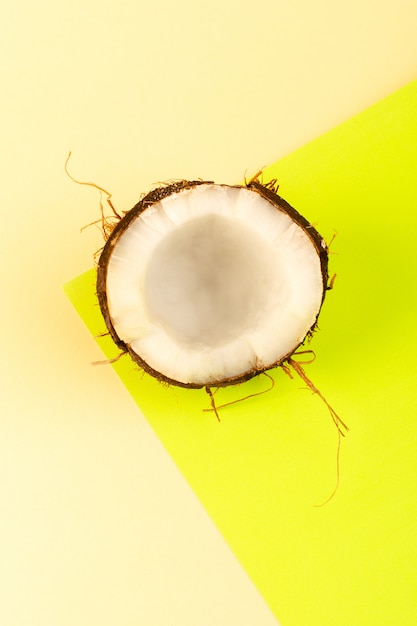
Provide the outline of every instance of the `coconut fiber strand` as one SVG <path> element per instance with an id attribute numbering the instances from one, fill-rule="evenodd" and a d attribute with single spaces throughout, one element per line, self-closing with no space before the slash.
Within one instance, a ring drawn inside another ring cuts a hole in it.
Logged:
<path id="1" fill-rule="evenodd" d="M 415 624 L 417 613 L 417 462 L 416 341 L 417 297 L 415 287 L 415 262 L 417 142 L 417 82 L 413 83 L 266 169 L 263 180 L 279 179 L 281 195 L 318 228 L 328 241 L 337 233 L 331 245 L 330 272 L 337 274 L 333 290 L 328 294 L 320 318 L 320 328 L 310 343 L 318 358 L 304 370 L 350 428 L 340 447 L 340 485 L 334 497 L 322 507 L 336 482 L 337 432 L 324 403 L 304 387 L 302 380 L 292 380 L 280 369 L 273 373 L 275 389 L 220 410 L 220 424 L 212 413 L 202 410 L 211 406 L 205 391 L 165 387 L 149 376 L 139 374 L 125 356 L 113 366 L 129 391 L 239 560 L 283 626 L 355 626 Z M 91 270 L 66 285 L 66 293 L 94 336 L 105 330 L 95 298 L 95 272 Z M 271 382 L 262 375 L 240 386 L 222 389 L 215 395 L 218 405 L 267 389 Z M 100 338 L 100 345 L 108 358 L 118 354 L 109 338 Z"/>

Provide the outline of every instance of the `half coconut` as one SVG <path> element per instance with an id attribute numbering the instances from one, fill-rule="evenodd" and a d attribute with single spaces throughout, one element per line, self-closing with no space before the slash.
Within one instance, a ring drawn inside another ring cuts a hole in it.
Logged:
<path id="1" fill-rule="evenodd" d="M 181 181 L 153 190 L 118 222 L 107 241 L 98 262 L 97 296 L 109 333 L 122 352 L 127 352 L 138 365 L 156 378 L 171 384 L 189 388 L 216 387 L 239 383 L 284 363 L 314 330 L 327 287 L 328 250 L 325 242 L 312 225 L 276 193 L 274 182 L 266 186 L 255 180 L 244 186 L 230 186 L 198 181 Z"/>

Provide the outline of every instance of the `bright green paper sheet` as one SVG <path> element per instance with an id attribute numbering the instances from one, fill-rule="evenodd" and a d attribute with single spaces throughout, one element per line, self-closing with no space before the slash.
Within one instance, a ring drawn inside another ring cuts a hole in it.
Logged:
<path id="1" fill-rule="evenodd" d="M 337 432 L 325 405 L 298 380 L 290 380 L 280 368 L 274 373 L 275 387 L 270 392 L 221 410 L 221 422 L 203 408 L 210 407 L 206 392 L 166 387 L 139 371 L 126 356 L 113 366 L 239 560 L 283 626 L 410 626 L 417 623 L 417 452 L 416 333 L 417 311 L 416 281 L 417 183 L 417 82 L 413 83 L 265 170 L 263 179 L 278 178 L 281 195 L 315 225 L 328 241 L 336 231 L 337 235 L 331 246 L 330 273 L 337 273 L 334 289 L 327 295 L 320 318 L 320 330 L 310 343 L 318 358 L 305 371 L 351 429 L 341 446 L 339 491 L 327 505 L 316 507 L 332 493 L 336 479 Z M 95 272 L 89 271 L 64 287 L 77 311 L 94 335 L 105 330 L 95 298 Z M 262 376 L 238 387 L 220 390 L 215 396 L 218 405 L 263 390 L 270 383 Z M 110 339 L 97 340 L 108 358 L 118 354 Z"/>

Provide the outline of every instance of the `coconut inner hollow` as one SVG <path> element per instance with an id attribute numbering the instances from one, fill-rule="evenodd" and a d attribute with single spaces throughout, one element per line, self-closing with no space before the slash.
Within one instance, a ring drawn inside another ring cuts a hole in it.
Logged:
<path id="1" fill-rule="evenodd" d="M 237 338 L 242 334 L 254 329 L 265 307 L 271 285 L 268 258 L 263 248 L 262 239 L 241 224 L 219 215 L 206 215 L 182 225 L 164 238 L 155 249 L 146 272 L 144 296 L 149 315 L 161 324 L 167 333 L 175 340 L 196 347 L 216 347 Z M 285 289 L 285 276 L 280 288 Z"/>
<path id="2" fill-rule="evenodd" d="M 319 256 L 311 239 L 290 216 L 252 189 L 203 184 L 168 196 L 139 214 L 118 239 L 108 263 L 106 291 L 110 317 L 118 336 L 152 368 L 166 377 L 179 383 L 203 385 L 219 383 L 273 365 L 291 353 L 302 340 L 315 322 L 323 298 L 323 281 Z"/>

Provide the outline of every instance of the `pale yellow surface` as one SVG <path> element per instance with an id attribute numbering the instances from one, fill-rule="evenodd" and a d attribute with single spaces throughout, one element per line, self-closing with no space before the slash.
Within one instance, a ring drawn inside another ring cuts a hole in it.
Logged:
<path id="1" fill-rule="evenodd" d="M 394 3 L 352 2 L 344 6 L 335 2 L 236 3 L 141 5 L 137 3 L 16 3 L 3 10 L 1 22 L 1 139 L 2 209 L 1 266 L 2 304 L 0 462 L 0 622 L 1 626 L 173 625 L 272 624 L 276 622 L 111 369 L 91 367 L 90 362 L 102 356 L 60 290 L 63 283 L 91 266 L 92 252 L 101 246 L 100 233 L 92 228 L 79 235 L 79 228 L 97 219 L 97 197 L 93 190 L 72 185 L 62 172 L 68 149 L 73 149 L 72 173 L 107 186 L 120 210 L 128 209 L 157 180 L 200 177 L 231 183 L 282 156 L 417 77 L 417 4 L 403 0 Z"/>

